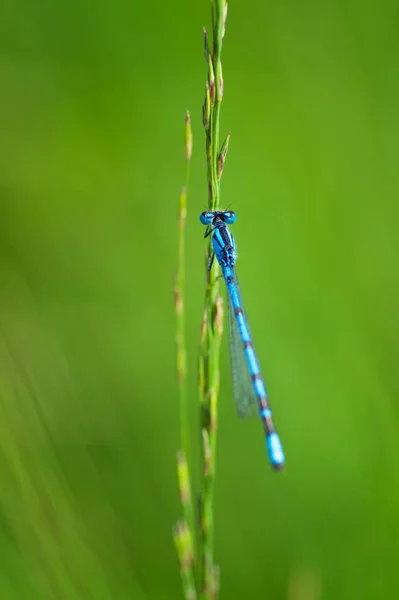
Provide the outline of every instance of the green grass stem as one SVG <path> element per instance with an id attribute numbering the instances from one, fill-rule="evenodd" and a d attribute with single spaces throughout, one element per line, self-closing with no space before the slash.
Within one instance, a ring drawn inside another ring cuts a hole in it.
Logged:
<path id="1" fill-rule="evenodd" d="M 178 213 L 178 264 L 175 283 L 175 299 L 176 321 L 177 326 L 176 335 L 176 364 L 179 393 L 180 417 L 180 427 L 181 437 L 180 448 L 185 453 L 187 458 L 189 454 L 189 425 L 187 399 L 187 386 L 186 382 L 187 372 L 187 360 L 185 342 L 185 324 L 184 301 L 185 275 L 185 237 L 184 239 L 187 210 L 187 191 L 189 179 L 189 169 L 192 150 L 192 136 L 190 114 L 187 110 L 185 121 L 185 134 L 184 139 L 185 161 L 185 181 L 180 193 Z"/>
<path id="2" fill-rule="evenodd" d="M 178 213 L 178 264 L 175 282 L 176 338 L 176 372 L 179 392 L 180 422 L 180 449 L 177 454 L 177 471 L 180 499 L 183 511 L 183 519 L 175 526 L 174 538 L 179 560 L 183 589 L 186 600 L 196 600 L 197 596 L 194 572 L 195 560 L 195 525 L 191 491 L 189 464 L 190 449 L 189 444 L 189 423 L 187 385 L 187 355 L 185 343 L 185 321 L 184 302 L 185 280 L 185 228 L 187 208 L 187 192 L 189 177 L 189 168 L 192 151 L 192 136 L 190 115 L 187 110 L 185 121 L 184 149 L 185 153 L 185 181 L 180 194 Z"/>
<path id="3" fill-rule="evenodd" d="M 201 440 L 201 478 L 199 500 L 199 531 L 198 562 L 195 551 L 195 531 L 189 469 L 189 426 L 187 398 L 184 298 L 184 233 L 186 217 L 186 199 L 192 144 L 192 139 L 189 114 L 187 112 L 185 134 L 185 151 L 186 163 L 185 184 L 180 195 L 178 227 L 178 265 L 175 287 L 175 301 L 177 324 L 176 342 L 177 376 L 179 390 L 181 445 L 177 460 L 179 489 L 184 518 L 176 525 L 174 537 L 179 559 L 183 588 L 186 600 L 192 600 L 198 597 L 202 600 L 216 600 L 219 592 L 219 569 L 214 562 L 214 494 L 216 467 L 220 348 L 223 330 L 223 303 L 218 286 L 218 266 L 216 260 L 212 270 L 207 269 L 213 251 L 209 242 L 205 262 L 206 278 L 205 302 L 201 327 L 198 370 Z M 227 12 L 227 3 L 223 0 L 212 0 L 212 49 L 209 48 L 208 34 L 204 28 L 204 51 L 208 70 L 203 107 L 203 124 L 205 129 L 208 191 L 208 208 L 215 211 L 220 207 L 220 183 L 230 138 L 229 133 L 220 147 L 219 136 L 220 111 L 224 88 L 221 57 Z M 194 569 L 197 565 L 199 570 L 197 579 Z M 195 588 L 198 583 L 198 594 Z"/>
<path id="4" fill-rule="evenodd" d="M 217 421 L 219 382 L 219 368 L 220 350 L 223 328 L 223 302 L 219 293 L 218 282 L 219 269 L 216 260 L 211 271 L 207 269 L 213 251 L 209 242 L 206 259 L 206 287 L 204 308 L 201 328 L 199 362 L 199 396 L 201 416 L 201 480 L 199 525 L 200 529 L 200 542 L 199 551 L 201 571 L 200 578 L 200 600 L 210 600 L 218 597 L 219 585 L 219 569 L 214 563 L 214 494 L 216 467 Z M 205 86 L 205 97 L 203 105 L 203 121 L 206 137 L 206 149 L 208 192 L 208 210 L 217 210 L 220 206 L 220 182 L 230 137 L 230 133 L 221 147 L 219 142 L 220 112 L 224 89 L 221 56 L 227 13 L 227 3 L 223 0 L 212 0 L 212 49 L 209 48 L 208 35 L 204 28 L 204 49 L 208 70 L 208 76 Z"/>

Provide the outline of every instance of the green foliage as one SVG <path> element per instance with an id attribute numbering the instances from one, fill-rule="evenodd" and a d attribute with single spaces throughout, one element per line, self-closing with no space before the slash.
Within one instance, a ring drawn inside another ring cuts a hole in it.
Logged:
<path id="1" fill-rule="evenodd" d="M 5 1 L 0 22 L 0 134 L 0 323 L 1 327 L 0 394 L 1 425 L 0 518 L 0 597 L 9 600 L 75 599 L 165 600 L 183 597 L 170 526 L 182 516 L 176 485 L 175 453 L 180 444 L 173 338 L 176 328 L 170 290 L 176 262 L 176 191 L 181 183 L 181 117 L 190 105 L 195 149 L 190 165 L 190 207 L 186 224 L 185 322 L 188 354 L 187 390 L 191 440 L 199 437 L 196 364 L 204 282 L 203 231 L 196 214 L 207 207 L 200 107 L 204 69 L 199 25 L 208 19 L 207 3 L 106 3 Z M 223 53 L 224 93 L 220 141 L 231 127 L 232 137 L 223 177 L 221 208 L 231 207 L 238 215 L 234 230 L 239 252 L 238 268 L 254 338 L 287 456 L 287 469 L 277 477 L 270 470 L 258 421 L 238 422 L 232 402 L 227 351 L 222 345 L 218 413 L 217 484 L 214 497 L 216 531 L 214 557 L 221 570 L 220 599 L 269 598 L 274 600 L 395 598 L 399 587 L 396 553 L 399 528 L 398 342 L 399 266 L 398 77 L 397 2 L 255 2 L 231 5 Z M 193 489 L 198 489 L 201 473 L 193 467 Z M 192 446 L 192 465 L 199 464 L 197 444 Z"/>

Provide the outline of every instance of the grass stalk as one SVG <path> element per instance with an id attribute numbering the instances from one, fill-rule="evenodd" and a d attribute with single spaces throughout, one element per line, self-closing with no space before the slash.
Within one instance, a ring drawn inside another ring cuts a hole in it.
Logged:
<path id="1" fill-rule="evenodd" d="M 184 138 L 185 160 L 185 181 L 180 193 L 178 215 L 178 265 L 175 283 L 175 299 L 176 321 L 177 328 L 176 333 L 176 364 L 179 393 L 180 419 L 180 428 L 181 436 L 180 447 L 188 460 L 189 454 L 189 426 L 187 396 L 187 360 L 185 344 L 185 321 L 184 304 L 185 282 L 185 229 L 187 210 L 187 192 L 189 180 L 189 169 L 192 150 L 192 136 L 190 114 L 187 110 L 185 121 L 185 134 Z"/>
<path id="2" fill-rule="evenodd" d="M 207 270 L 213 250 L 209 242 L 206 259 L 206 291 L 200 338 L 199 369 L 199 393 L 201 433 L 201 485 L 199 511 L 200 600 L 213 600 L 218 597 L 219 587 L 219 570 L 214 561 L 214 494 L 216 466 L 217 420 L 219 384 L 219 368 L 220 350 L 223 328 L 223 302 L 219 292 L 218 282 L 219 268 L 215 260 L 213 269 Z M 219 139 L 220 119 L 220 112 L 224 89 L 221 56 L 227 13 L 227 3 L 223 0 L 212 0 L 212 49 L 209 48 L 208 35 L 204 28 L 204 49 L 208 70 L 203 108 L 203 121 L 206 137 L 207 178 L 208 182 L 208 210 L 218 210 L 220 206 L 220 182 L 229 141 L 229 134 L 221 148 Z"/>
<path id="3" fill-rule="evenodd" d="M 181 439 L 177 460 L 178 479 L 183 518 L 175 527 L 174 538 L 179 559 L 183 588 L 186 600 L 216 600 L 219 593 L 219 569 L 214 562 L 214 494 L 216 467 L 216 449 L 217 435 L 220 351 L 223 328 L 223 302 L 219 292 L 218 282 L 219 268 L 216 260 L 212 269 L 208 269 L 212 253 L 211 242 L 208 246 L 205 259 L 206 280 L 205 300 L 201 328 L 198 370 L 201 440 L 201 476 L 199 499 L 199 526 L 198 561 L 195 549 L 195 529 L 189 467 L 189 424 L 187 398 L 184 297 L 184 259 L 185 255 L 184 238 L 186 215 L 186 199 L 192 144 L 190 118 L 187 112 L 185 134 L 185 151 L 186 161 L 185 184 L 180 194 L 178 228 L 178 266 L 175 284 L 175 300 L 177 329 L 176 338 L 177 377 L 179 390 Z M 208 34 L 204 28 L 204 49 L 208 72 L 203 109 L 203 124 L 205 129 L 208 191 L 208 209 L 214 211 L 220 208 L 220 183 L 230 138 L 229 133 L 221 146 L 219 138 L 221 104 L 224 90 L 221 57 L 227 12 L 226 0 L 212 0 L 212 48 L 209 47 Z"/>
<path id="4" fill-rule="evenodd" d="M 178 264 L 175 282 L 176 340 L 176 371 L 179 394 L 180 420 L 180 449 L 177 454 L 177 472 L 180 497 L 183 513 L 183 519 L 176 524 L 174 532 L 174 539 L 179 560 L 183 589 L 186 600 L 196 600 L 197 596 L 194 570 L 195 566 L 195 534 L 194 515 L 190 482 L 189 461 L 190 452 L 189 443 L 189 422 L 187 384 L 187 356 L 185 342 L 185 318 L 184 303 L 185 281 L 185 228 L 187 208 L 187 192 L 189 177 L 189 168 L 192 151 L 192 137 L 190 115 L 187 110 L 185 122 L 185 137 L 184 141 L 185 157 L 185 181 L 180 194 L 178 214 Z"/>

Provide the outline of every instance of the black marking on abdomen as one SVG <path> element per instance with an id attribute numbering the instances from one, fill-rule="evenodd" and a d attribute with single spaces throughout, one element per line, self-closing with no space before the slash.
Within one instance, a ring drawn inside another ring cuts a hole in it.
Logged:
<path id="1" fill-rule="evenodd" d="M 254 348 L 253 347 L 252 342 L 250 341 L 245 341 L 244 344 L 244 349 Z"/>
<path id="2" fill-rule="evenodd" d="M 259 372 L 257 373 L 255 373 L 251 374 L 251 378 L 253 382 L 260 380 L 262 380 L 262 378 Z"/>
<path id="3" fill-rule="evenodd" d="M 222 240 L 224 242 L 224 246 L 225 250 L 227 250 L 231 248 L 231 242 L 230 237 L 225 224 L 223 225 L 225 226 L 219 226 L 219 233 Z"/>
<path id="4" fill-rule="evenodd" d="M 234 308 L 234 313 L 236 317 L 240 315 L 243 315 L 243 311 L 242 309 L 238 307 L 239 308 Z"/>
<path id="5" fill-rule="evenodd" d="M 269 435 L 276 432 L 273 421 L 271 415 L 267 415 L 267 417 L 261 414 L 261 418 L 267 435 Z M 262 410 L 270 410 L 270 408 L 264 401 L 262 404 L 262 399 L 261 397 L 260 402 L 262 408 L 260 412 L 262 413 Z"/>

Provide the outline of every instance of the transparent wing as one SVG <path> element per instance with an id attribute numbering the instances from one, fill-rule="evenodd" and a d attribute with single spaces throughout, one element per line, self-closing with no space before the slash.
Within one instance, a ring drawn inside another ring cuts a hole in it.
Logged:
<path id="1" fill-rule="evenodd" d="M 243 342 L 241 338 L 229 293 L 227 291 L 229 311 L 229 350 L 231 366 L 231 372 L 234 397 L 237 410 L 240 417 L 245 418 L 257 413 L 258 405 L 245 355 Z M 243 312 L 246 320 L 246 314 L 242 304 L 240 289 L 237 277 L 235 274 L 234 281 L 240 301 Z"/>

